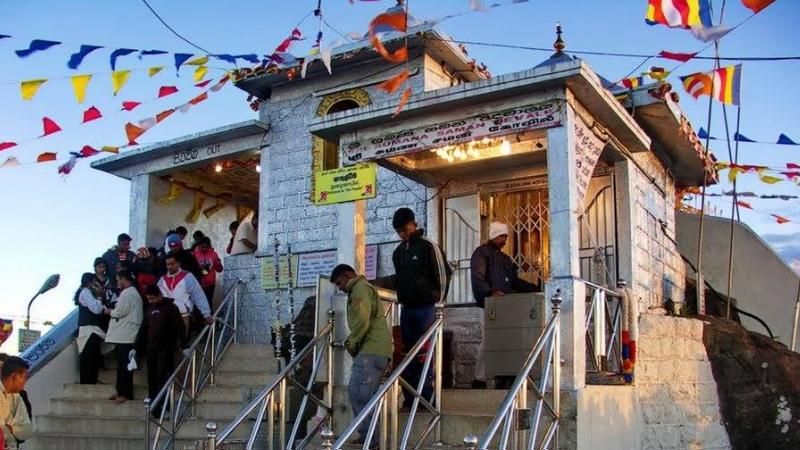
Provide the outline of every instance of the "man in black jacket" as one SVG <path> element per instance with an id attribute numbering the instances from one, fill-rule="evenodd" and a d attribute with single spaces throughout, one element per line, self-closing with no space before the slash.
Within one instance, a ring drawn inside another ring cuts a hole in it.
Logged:
<path id="1" fill-rule="evenodd" d="M 509 232 L 507 225 L 499 222 L 491 222 L 489 230 L 489 240 L 474 251 L 470 263 L 473 294 L 479 307 L 484 308 L 486 298 L 499 296 L 512 293 L 527 293 L 539 290 L 537 286 L 518 277 L 517 267 L 510 257 L 501 251 L 506 244 Z M 479 346 L 476 361 L 473 388 L 485 388 L 486 384 L 483 339 Z"/>
<path id="2" fill-rule="evenodd" d="M 435 321 L 435 304 L 444 302 L 447 292 L 452 271 L 446 261 L 444 253 L 439 246 L 424 237 L 424 230 L 417 227 L 413 211 L 408 208 L 400 208 L 394 213 L 393 226 L 402 241 L 393 254 L 393 262 L 395 270 L 395 278 L 394 283 L 397 293 L 398 302 L 403 306 L 400 325 L 404 351 L 408 352 Z M 412 386 L 417 386 L 422 372 L 424 358 L 415 358 L 403 374 L 403 378 Z M 430 400 L 432 395 L 432 370 L 425 382 L 422 393 L 424 398 Z M 404 391 L 404 408 L 410 408 L 414 399 L 414 395 Z"/>

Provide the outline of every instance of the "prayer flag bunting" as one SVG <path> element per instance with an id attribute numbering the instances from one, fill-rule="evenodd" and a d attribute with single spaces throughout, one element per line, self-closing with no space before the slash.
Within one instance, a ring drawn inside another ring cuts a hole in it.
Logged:
<path id="1" fill-rule="evenodd" d="M 745 172 L 746 171 L 742 168 L 738 167 L 730 167 L 728 175 L 728 178 L 731 183 L 735 182 L 738 175 Z"/>
<path id="2" fill-rule="evenodd" d="M 775 218 L 777 223 L 779 224 L 783 224 L 791 222 L 789 219 L 779 215 L 774 214 L 770 214 L 771 216 Z"/>
<path id="3" fill-rule="evenodd" d="M 88 145 L 86 145 L 81 149 L 80 154 L 85 157 L 90 157 L 96 155 L 100 153 L 101 152 Z"/>
<path id="4" fill-rule="evenodd" d="M 177 110 L 182 113 L 184 113 L 188 112 L 192 105 L 192 104 L 187 102 L 175 108 Z"/>
<path id="5" fill-rule="evenodd" d="M 50 135 L 55 133 L 61 131 L 60 126 L 54 121 L 47 117 L 43 117 L 43 133 L 42 137 Z"/>
<path id="6" fill-rule="evenodd" d="M 141 105 L 141 103 L 133 101 L 124 101 L 122 105 L 122 110 L 131 111 L 140 105 Z"/>
<path id="7" fill-rule="evenodd" d="M 218 82 L 213 86 L 210 89 L 211 92 L 217 92 L 222 89 L 229 79 L 230 78 L 226 75 Z"/>
<path id="8" fill-rule="evenodd" d="M 205 87 L 213 81 L 212 79 L 209 79 L 207 80 L 197 84 L 194 85 L 199 88 L 203 88 Z"/>
<path id="9" fill-rule="evenodd" d="M 173 86 L 163 86 L 159 88 L 158 98 L 160 98 L 171 95 L 178 92 L 179 91 L 177 87 Z"/>
<path id="10" fill-rule="evenodd" d="M 662 24 L 674 28 L 712 27 L 713 25 L 709 0 L 648 0 L 648 5 L 645 20 L 647 24 L 652 25 Z"/>
<path id="11" fill-rule="evenodd" d="M 161 55 L 169 53 L 169 52 L 161 50 L 141 50 L 140 53 L 139 57 L 141 58 L 143 56 L 148 56 Z"/>
<path id="12" fill-rule="evenodd" d="M 759 174 L 761 181 L 770 184 L 775 184 L 781 181 L 782 181 L 782 179 L 778 177 L 771 176 L 769 175 Z"/>
<path id="13" fill-rule="evenodd" d="M 129 122 L 125 125 L 126 137 L 127 135 L 129 145 L 138 145 L 135 140 L 142 135 L 146 131 L 141 128 Z"/>
<path id="14" fill-rule="evenodd" d="M 404 69 L 403 71 L 389 79 L 379 84 L 378 87 L 388 93 L 393 93 L 397 91 L 408 79 L 410 75 L 409 69 Z"/>
<path id="15" fill-rule="evenodd" d="M 193 75 L 194 80 L 195 82 L 199 82 L 203 80 L 208 70 L 207 66 L 198 66 Z"/>
<path id="16" fill-rule="evenodd" d="M 7 158 L 5 162 L 1 165 L 0 164 L 0 168 L 6 168 L 15 167 L 20 165 L 19 160 L 15 157 L 11 157 Z"/>
<path id="17" fill-rule="evenodd" d="M 186 62 L 185 64 L 187 65 L 200 66 L 207 64 L 209 60 L 209 56 L 202 56 Z"/>
<path id="18" fill-rule="evenodd" d="M 121 71 L 116 71 L 112 72 L 111 76 L 113 89 L 113 94 L 115 97 L 129 79 L 131 72 L 130 70 L 125 70 Z"/>
<path id="19" fill-rule="evenodd" d="M 176 71 L 179 71 L 181 65 L 183 65 L 187 60 L 193 56 L 192 54 L 182 53 L 175 53 L 174 56 L 175 65 Z"/>
<path id="20" fill-rule="evenodd" d="M 154 66 L 156 67 L 151 67 L 148 69 L 148 73 L 149 77 L 152 77 L 159 73 L 162 69 L 163 71 L 164 66 Z"/>
<path id="21" fill-rule="evenodd" d="M 792 145 L 800 145 L 796 142 L 794 141 L 786 135 L 784 134 L 780 134 L 778 139 L 777 144 Z"/>
<path id="22" fill-rule="evenodd" d="M 0 319 L 0 344 L 6 341 L 10 336 L 13 330 L 13 321 L 6 319 Z"/>
<path id="23" fill-rule="evenodd" d="M 208 92 L 203 92 L 203 93 L 197 96 L 189 101 L 189 104 L 194 105 L 196 105 L 203 101 L 207 100 L 208 96 Z"/>
<path id="24" fill-rule="evenodd" d="M 37 156 L 37 158 L 36 162 L 39 163 L 45 162 L 54 161 L 57 159 L 57 154 L 53 152 L 44 152 Z"/>
<path id="25" fill-rule="evenodd" d="M 0 40 L 7 38 L 9 38 L 13 36 L 0 34 Z"/>
<path id="26" fill-rule="evenodd" d="M 277 46 L 274 53 L 280 53 L 287 52 L 292 43 L 302 38 L 302 32 L 296 28 L 292 30 L 292 31 L 289 37 L 288 37 Z"/>
<path id="27" fill-rule="evenodd" d="M 73 70 L 77 69 L 87 55 L 96 50 L 102 48 L 101 46 L 87 45 L 81 45 L 80 50 L 76 53 L 72 54 L 67 64 L 68 68 L 73 69 Z"/>
<path id="28" fill-rule="evenodd" d="M 77 157 L 75 154 L 71 154 L 69 160 L 60 166 L 58 168 L 58 173 L 62 175 L 69 175 L 74 168 L 77 162 Z"/>
<path id="29" fill-rule="evenodd" d="M 320 48 L 320 57 L 329 74 L 332 74 L 331 62 L 332 58 L 332 47 Z"/>
<path id="30" fill-rule="evenodd" d="M 116 61 L 118 57 L 124 56 L 128 55 L 137 51 L 136 49 L 121 48 L 113 51 L 110 56 L 110 64 L 112 71 L 116 71 Z"/>
<path id="31" fill-rule="evenodd" d="M 85 97 L 87 88 L 92 76 L 91 74 L 85 74 L 71 77 L 71 80 L 76 101 L 81 105 L 84 101 Z"/>
<path id="32" fill-rule="evenodd" d="M 369 38 L 372 45 L 381 56 L 388 61 L 398 63 L 407 60 L 408 54 L 407 47 L 404 46 L 391 53 L 384 46 L 376 34 L 376 28 L 380 26 L 387 26 L 397 31 L 404 32 L 407 30 L 407 23 L 405 11 L 395 11 L 397 12 L 384 13 L 377 16 L 370 22 L 369 29 Z"/>
<path id="33" fill-rule="evenodd" d="M 787 163 L 786 166 L 789 169 L 800 169 L 800 165 L 793 163 Z"/>
<path id="34" fill-rule="evenodd" d="M 32 100 L 38 91 L 42 84 L 43 84 L 48 80 L 44 79 L 35 79 L 21 82 L 20 89 L 21 87 L 21 93 L 23 100 Z"/>
<path id="35" fill-rule="evenodd" d="M 664 68 L 658 67 L 651 67 L 647 72 L 643 72 L 642 75 L 645 75 L 656 81 L 661 81 L 667 78 L 671 73 L 670 71 L 666 71 Z"/>
<path id="36" fill-rule="evenodd" d="M 159 113 L 156 115 L 156 119 L 157 123 L 159 123 L 166 119 L 169 116 L 175 112 L 175 110 L 173 109 L 169 109 Z"/>
<path id="37" fill-rule="evenodd" d="M 106 152 L 117 154 L 119 153 L 119 147 L 111 146 L 102 146 L 101 149 L 101 151 Z"/>
<path id="38" fill-rule="evenodd" d="M 742 201 L 736 201 L 736 204 L 744 208 L 752 210 L 753 209 L 751 205 L 749 203 Z"/>
<path id="39" fill-rule="evenodd" d="M 704 139 L 715 139 L 717 138 L 710 137 L 704 128 L 701 127 L 697 133 L 699 138 Z"/>
<path id="40" fill-rule="evenodd" d="M 753 140 L 746 137 L 738 132 L 735 132 L 734 135 L 733 139 L 736 141 L 745 142 L 757 142 Z"/>
<path id="41" fill-rule="evenodd" d="M 696 73 L 686 76 L 680 78 L 686 91 L 696 99 L 701 95 L 710 95 L 717 100 L 723 103 L 728 104 L 739 105 L 740 83 L 741 85 L 741 65 L 735 65 L 721 68 L 709 73 Z"/>
<path id="42" fill-rule="evenodd" d="M 14 142 L 0 142 L 0 151 L 6 150 L 10 148 L 15 147 L 17 144 Z"/>
<path id="43" fill-rule="evenodd" d="M 150 129 L 155 126 L 158 122 L 156 118 L 153 117 L 149 118 L 143 119 L 138 122 L 138 126 L 144 131 L 146 131 Z"/>
<path id="44" fill-rule="evenodd" d="M 35 39 L 31 41 L 28 49 L 16 50 L 17 56 L 21 58 L 25 58 L 36 52 L 46 50 L 54 46 L 62 44 L 58 41 L 52 41 Z"/>
<path id="45" fill-rule="evenodd" d="M 100 110 L 93 106 L 92 106 L 83 113 L 83 123 L 87 123 L 91 121 L 96 120 L 102 117 Z"/>
<path id="46" fill-rule="evenodd" d="M 489 9 L 483 2 L 482 0 L 470 0 L 469 5 L 470 10 L 475 11 L 488 11 Z"/>
<path id="47" fill-rule="evenodd" d="M 405 106 L 409 99 L 412 93 L 412 89 L 411 88 L 407 88 L 402 94 L 395 112 L 392 117 L 396 117 L 402 110 Z"/>
<path id="48" fill-rule="evenodd" d="M 682 62 L 687 62 L 695 57 L 698 53 L 678 53 L 665 51 L 661 51 L 659 54 L 660 57 L 667 59 L 676 60 Z"/>
<path id="49" fill-rule="evenodd" d="M 758 13 L 765 8 L 774 2 L 774 0 L 742 0 L 743 5 L 749 9 L 753 11 L 753 13 Z"/>
<path id="50" fill-rule="evenodd" d="M 621 81 L 622 86 L 628 89 L 634 89 L 639 87 L 645 84 L 644 77 L 632 77 L 630 78 L 626 78 Z"/>

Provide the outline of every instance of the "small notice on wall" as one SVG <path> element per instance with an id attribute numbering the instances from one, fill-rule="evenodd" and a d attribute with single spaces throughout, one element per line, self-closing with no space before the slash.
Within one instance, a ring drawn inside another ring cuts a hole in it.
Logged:
<path id="1" fill-rule="evenodd" d="M 328 277 L 337 263 L 337 251 L 332 249 L 324 251 L 292 255 L 292 272 L 294 279 L 294 287 L 310 287 L 316 285 L 319 276 Z M 274 257 L 270 256 L 262 259 L 261 274 L 261 289 L 265 290 L 276 289 Z M 365 277 L 371 281 L 377 277 L 378 254 L 378 245 L 370 245 L 365 247 Z M 281 255 L 280 260 L 280 289 L 288 288 L 289 273 L 286 255 Z"/>
<path id="2" fill-rule="evenodd" d="M 371 245 L 366 247 L 365 252 L 365 277 L 369 280 L 373 280 L 377 277 L 378 255 L 378 245 Z"/>
<path id="3" fill-rule="evenodd" d="M 319 172 L 316 177 L 314 197 L 314 203 L 319 205 L 341 203 L 376 197 L 376 186 L 377 170 L 375 164 L 360 164 L 351 166 Z"/>
<path id="4" fill-rule="evenodd" d="M 334 250 L 320 252 L 303 254 L 299 256 L 297 276 L 297 281 L 296 285 L 300 287 L 315 286 L 319 276 L 328 277 L 331 273 L 337 262 L 337 251 Z"/>
<path id="5" fill-rule="evenodd" d="M 605 143 L 578 117 L 576 116 L 574 129 L 575 137 L 575 153 L 577 197 L 578 201 L 582 202 L 585 195 L 599 157 L 603 150 Z"/>
<path id="6" fill-rule="evenodd" d="M 265 257 L 261 260 L 261 289 L 266 290 L 279 288 L 284 288 L 288 287 L 289 273 L 288 258 L 283 254 L 279 259 L 279 280 L 280 286 L 276 286 L 275 265 L 273 256 Z M 298 255 L 292 255 L 292 273 L 297 275 Z"/>

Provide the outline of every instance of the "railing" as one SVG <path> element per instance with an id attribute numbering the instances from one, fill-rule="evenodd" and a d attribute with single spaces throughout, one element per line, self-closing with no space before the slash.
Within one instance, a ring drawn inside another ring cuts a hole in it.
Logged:
<path id="1" fill-rule="evenodd" d="M 610 372 L 619 374 L 623 373 L 622 344 L 621 336 L 623 313 L 623 298 L 619 293 L 584 280 L 587 292 L 587 315 L 585 324 L 586 334 L 587 372 Z"/>
<path id="2" fill-rule="evenodd" d="M 238 280 L 225 294 L 222 302 L 213 315 L 214 323 L 204 327 L 188 349 L 184 351 L 184 356 L 161 390 L 154 399 L 145 399 L 145 417 L 146 449 L 153 450 L 174 449 L 177 432 L 186 419 L 194 416 L 194 408 L 198 397 L 208 383 L 214 385 L 214 370 L 229 346 L 236 341 L 236 334 L 238 323 L 238 311 L 239 289 L 243 284 L 242 280 Z M 154 425 L 156 431 L 151 435 L 151 429 Z"/>
<path id="3" fill-rule="evenodd" d="M 441 442 L 442 354 L 444 318 L 444 304 L 437 304 L 435 321 L 396 367 L 363 409 L 353 420 L 333 444 L 329 432 L 324 437 L 332 449 L 341 450 L 363 422 L 369 418 L 369 426 L 362 449 L 369 449 L 380 419 L 379 443 L 381 449 L 399 450 L 418 449 L 433 431 L 436 443 Z M 402 387 L 412 394 L 414 398 L 402 435 L 398 435 L 398 419 L 399 413 L 396 403 Z M 401 376 L 413 360 L 424 356 L 424 362 L 419 381 L 416 386 L 412 386 L 405 380 Z M 432 416 L 413 446 L 408 446 L 420 405 Z M 422 392 L 429 375 L 433 369 L 434 391 L 432 400 L 424 398 Z M 395 305 L 395 314 L 399 306 Z"/>
<path id="4" fill-rule="evenodd" d="M 257 411 L 256 416 L 245 447 L 248 450 L 253 450 L 262 426 L 265 422 L 267 427 L 266 434 L 267 448 L 271 450 L 276 449 L 275 436 L 275 416 L 278 415 L 278 439 L 277 448 L 284 450 L 303 449 L 324 425 L 330 427 L 333 409 L 333 389 L 331 381 L 333 376 L 332 348 L 334 344 L 334 313 L 331 309 L 328 313 L 328 322 L 325 328 L 297 354 L 295 358 L 261 391 L 219 435 L 216 434 L 216 424 L 209 424 L 209 435 L 206 441 L 206 449 L 216 449 L 227 443 L 233 432 L 245 422 L 253 412 Z M 297 437 L 309 401 L 324 410 L 326 415 L 322 420 L 317 422 L 300 443 L 296 443 Z M 290 383 L 304 395 L 297 413 L 287 441 L 286 429 L 288 406 L 287 393 Z M 328 382 L 325 391 L 324 400 L 317 397 L 313 392 L 313 385 L 325 355 L 327 355 Z M 298 379 L 297 368 L 309 357 L 314 359 L 309 379 Z M 267 420 L 263 422 L 266 414 Z"/>
<path id="5" fill-rule="evenodd" d="M 525 450 L 558 448 L 558 434 L 560 415 L 560 305 L 562 300 L 560 290 L 552 297 L 552 315 L 525 362 L 487 430 L 477 443 L 477 449 L 484 450 L 491 448 Z M 529 387 L 535 396 L 532 413 L 529 406 L 528 393 Z M 472 445 L 475 441 L 474 437 L 468 436 L 463 442 Z M 498 444 L 492 444 L 499 430 L 501 432 Z M 546 355 L 542 361 L 541 355 Z"/>
<path id="6" fill-rule="evenodd" d="M 66 348 L 74 341 L 77 334 L 78 326 L 78 309 L 76 308 L 32 345 L 25 350 L 20 356 L 29 363 L 28 378 L 30 378 Z"/>

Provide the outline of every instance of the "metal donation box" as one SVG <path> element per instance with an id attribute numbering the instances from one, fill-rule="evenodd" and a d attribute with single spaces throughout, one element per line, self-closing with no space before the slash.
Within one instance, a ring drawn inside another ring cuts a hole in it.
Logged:
<path id="1" fill-rule="evenodd" d="M 524 294 L 509 294 L 498 297 L 487 297 L 484 312 L 484 343 L 486 374 L 488 381 L 498 376 L 516 376 L 519 372 L 526 359 L 545 326 L 547 318 L 547 310 L 545 306 L 545 297 L 543 293 L 528 293 Z"/>

